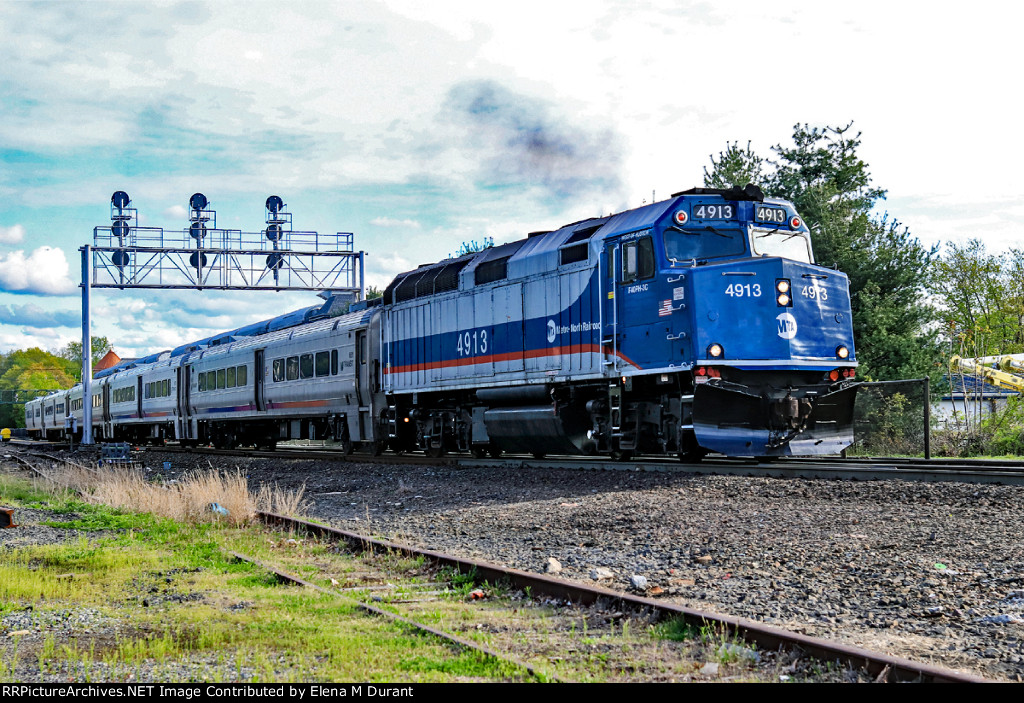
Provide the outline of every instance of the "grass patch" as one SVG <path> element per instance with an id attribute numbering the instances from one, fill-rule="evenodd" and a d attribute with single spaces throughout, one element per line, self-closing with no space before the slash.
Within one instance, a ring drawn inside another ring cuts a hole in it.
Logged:
<path id="1" fill-rule="evenodd" d="M 447 682 L 463 680 L 495 681 L 518 680 L 522 672 L 509 672 L 498 662 L 482 660 L 438 639 L 363 613 L 354 602 L 282 584 L 262 569 L 228 558 L 227 549 L 268 556 L 297 565 L 305 564 L 310 575 L 366 572 L 362 558 L 338 553 L 323 543 L 301 540 L 225 521 L 192 524 L 152 515 L 141 515 L 90 503 L 71 501 L 67 505 L 76 514 L 71 522 L 47 521 L 55 527 L 106 532 L 94 538 L 84 535 L 68 543 L 0 549 L 0 617 L 15 616 L 20 628 L 30 619 L 29 634 L 11 638 L 0 621 L 0 680 L 7 681 L 288 681 Z M 40 500 L 37 488 L 4 480 L 0 500 Z M 388 554 L 383 561 L 395 572 L 415 575 L 424 568 L 423 561 Z"/>
<path id="2" fill-rule="evenodd" d="M 0 473 L 0 495 L 6 505 L 27 506 L 31 503 L 43 504 L 52 497 L 50 492 L 34 483 Z"/>
<path id="3" fill-rule="evenodd" d="M 39 524 L 60 528 L 90 531 L 141 529 L 153 523 L 151 516 L 94 507 L 79 518 L 67 521 L 43 521 Z"/>
<path id="4" fill-rule="evenodd" d="M 703 640 L 702 633 L 702 628 L 693 625 L 682 619 L 674 619 L 659 623 L 653 626 L 652 630 L 656 637 L 672 641 L 680 642 L 699 641 Z"/>

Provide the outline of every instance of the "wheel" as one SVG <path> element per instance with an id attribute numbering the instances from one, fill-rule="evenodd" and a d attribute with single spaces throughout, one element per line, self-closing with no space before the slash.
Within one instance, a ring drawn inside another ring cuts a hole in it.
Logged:
<path id="1" fill-rule="evenodd" d="M 678 457 L 681 462 L 688 463 L 700 463 L 707 454 L 707 450 L 701 446 L 697 445 L 695 441 L 690 442 L 685 442 L 683 448 L 678 452 Z"/>
<path id="2" fill-rule="evenodd" d="M 632 459 L 634 455 L 633 451 L 627 450 L 613 450 L 609 456 L 615 461 L 628 461 Z"/>
<path id="3" fill-rule="evenodd" d="M 478 459 L 484 459 L 488 454 L 488 449 L 483 446 L 475 446 L 471 448 L 471 452 L 474 457 Z"/>
<path id="4" fill-rule="evenodd" d="M 353 444 L 350 439 L 347 438 L 341 441 L 341 451 L 344 456 L 350 456 L 353 452 Z"/>
<path id="5" fill-rule="evenodd" d="M 371 442 L 369 446 L 371 455 L 374 456 L 378 456 L 382 455 L 386 447 L 386 443 L 382 440 L 376 440 Z"/>
<path id="6" fill-rule="evenodd" d="M 544 459 L 547 455 L 543 452 L 532 452 L 532 456 L 536 459 L 541 460 L 539 459 Z"/>
<path id="7" fill-rule="evenodd" d="M 430 446 L 425 450 L 425 454 L 429 457 L 434 458 L 438 458 L 443 457 L 446 453 L 445 447 L 442 445 L 435 446 Z"/>
<path id="8" fill-rule="evenodd" d="M 503 450 L 499 447 L 493 445 L 488 448 L 488 452 L 491 458 L 498 458 L 502 456 Z"/>
<path id="9" fill-rule="evenodd" d="M 681 462 L 688 463 L 700 463 L 708 451 L 697 443 L 695 435 L 691 432 L 683 432 L 681 438 L 681 447 L 678 453 L 678 457 Z"/>

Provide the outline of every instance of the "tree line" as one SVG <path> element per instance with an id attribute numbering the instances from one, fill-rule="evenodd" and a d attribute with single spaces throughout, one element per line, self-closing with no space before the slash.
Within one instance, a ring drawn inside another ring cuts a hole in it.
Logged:
<path id="1" fill-rule="evenodd" d="M 72 342 L 57 350 L 46 351 L 36 348 L 0 353 L 0 427 L 24 427 L 24 405 L 12 403 L 16 391 L 67 389 L 82 380 L 81 355 L 82 346 L 80 342 Z M 94 366 L 112 347 L 107 337 L 92 337 L 92 354 Z"/>

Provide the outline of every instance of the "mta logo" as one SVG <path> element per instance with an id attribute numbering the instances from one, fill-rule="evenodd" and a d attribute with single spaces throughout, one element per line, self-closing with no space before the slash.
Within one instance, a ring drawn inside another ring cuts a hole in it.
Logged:
<path id="1" fill-rule="evenodd" d="M 553 320 L 549 320 L 547 324 L 547 339 L 549 343 L 553 343 L 555 341 L 557 330 L 556 324 Z"/>
<path id="2" fill-rule="evenodd" d="M 793 315 L 787 312 L 785 312 L 777 316 L 778 330 L 778 337 L 785 339 L 793 339 L 797 333 L 797 322 Z"/>

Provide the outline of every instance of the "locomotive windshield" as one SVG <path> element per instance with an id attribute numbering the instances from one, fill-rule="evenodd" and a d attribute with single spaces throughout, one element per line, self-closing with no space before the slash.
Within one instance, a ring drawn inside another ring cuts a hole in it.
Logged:
<path id="1" fill-rule="evenodd" d="M 813 263 L 809 239 L 804 232 L 781 231 L 777 228 L 769 230 L 754 229 L 752 234 L 754 254 L 760 256 L 776 256 L 806 263 Z"/>
<path id="2" fill-rule="evenodd" d="M 709 226 L 690 228 L 684 230 L 671 226 L 665 229 L 664 236 L 666 255 L 670 262 L 688 262 L 695 259 L 705 259 L 715 257 L 743 255 L 746 250 L 743 230 L 725 227 Z"/>

